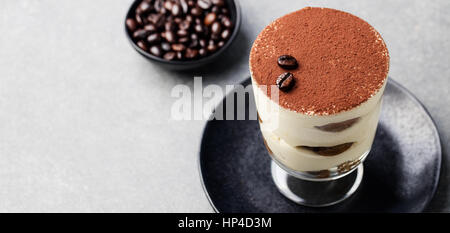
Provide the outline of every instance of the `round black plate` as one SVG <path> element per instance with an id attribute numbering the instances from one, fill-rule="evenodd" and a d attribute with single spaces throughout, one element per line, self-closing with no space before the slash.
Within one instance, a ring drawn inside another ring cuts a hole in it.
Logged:
<path id="1" fill-rule="evenodd" d="M 372 150 L 364 164 L 364 175 L 362 183 L 358 190 L 352 197 L 341 203 L 330 207 L 314 208 L 298 205 L 290 201 L 279 193 L 272 180 L 270 170 L 270 158 L 263 144 L 258 122 L 254 120 L 213 120 L 208 122 L 204 131 L 201 147 L 199 162 L 200 172 L 205 191 L 213 208 L 218 212 L 422 212 L 433 197 L 437 186 L 441 164 L 441 148 L 439 136 L 434 123 L 432 119 L 424 107 L 412 94 L 399 84 L 390 79 L 385 91 L 383 107 L 378 128 Z M 242 84 L 245 86 L 251 83 L 249 78 Z M 223 103 L 217 107 L 223 107 Z"/>

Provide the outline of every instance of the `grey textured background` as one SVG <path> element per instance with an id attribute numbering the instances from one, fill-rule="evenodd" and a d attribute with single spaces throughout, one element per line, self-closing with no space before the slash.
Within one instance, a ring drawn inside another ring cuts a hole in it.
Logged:
<path id="1" fill-rule="evenodd" d="M 178 83 L 192 85 L 193 72 L 171 72 L 152 65 L 131 49 L 124 35 L 123 19 L 132 1 L 86 0 L 73 1 L 65 0 L 1 0 L 0 8 L 0 212 L 32 211 L 47 212 L 55 211 L 100 212 L 208 212 L 212 210 L 202 190 L 197 169 L 197 157 L 204 121 L 170 121 L 170 107 L 176 99 L 170 97 L 171 88 Z M 241 81 L 248 76 L 248 54 L 251 43 L 262 28 L 272 20 L 288 12 L 310 5 L 337 8 L 353 13 L 365 19 L 380 31 L 389 47 L 391 58 L 391 76 L 412 91 L 426 106 L 439 127 L 445 156 L 439 189 L 429 211 L 450 211 L 449 163 L 450 121 L 450 95 L 450 0 L 377 0 L 306 1 L 292 0 L 240 0 L 243 13 L 242 29 L 237 41 L 220 61 L 195 73 L 205 78 L 204 84 L 233 84 Z"/>

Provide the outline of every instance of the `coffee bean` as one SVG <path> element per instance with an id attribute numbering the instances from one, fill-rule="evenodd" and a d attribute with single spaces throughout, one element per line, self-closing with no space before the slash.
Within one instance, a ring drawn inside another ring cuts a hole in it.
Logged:
<path id="1" fill-rule="evenodd" d="M 165 22 L 165 20 L 164 15 L 160 14 L 150 14 L 147 18 L 149 22 L 150 22 L 155 25 L 156 28 L 159 28 L 163 26 Z"/>
<path id="2" fill-rule="evenodd" d="M 215 44 L 213 40 L 210 40 L 209 45 L 208 43 L 207 49 L 209 52 L 213 52 L 217 50 L 217 46 Z"/>
<path id="3" fill-rule="evenodd" d="M 207 53 L 206 49 L 202 48 L 200 49 L 199 50 L 199 55 L 203 57 L 207 55 Z"/>
<path id="4" fill-rule="evenodd" d="M 189 24 L 192 23 L 192 22 L 194 19 L 192 15 L 186 15 L 185 22 L 186 20 Z"/>
<path id="5" fill-rule="evenodd" d="M 144 1 L 140 3 L 138 8 L 141 13 L 145 13 L 151 10 L 151 7 L 149 3 L 145 1 Z"/>
<path id="6" fill-rule="evenodd" d="M 186 49 L 185 45 L 181 44 L 172 44 L 172 50 L 177 51 L 175 52 L 180 52 L 185 50 Z"/>
<path id="7" fill-rule="evenodd" d="M 191 9 L 191 14 L 196 17 L 200 16 L 202 13 L 202 9 L 198 7 L 195 7 Z"/>
<path id="8" fill-rule="evenodd" d="M 188 4 L 186 0 L 180 0 L 179 2 L 183 13 L 186 14 L 188 13 L 189 8 Z"/>
<path id="9" fill-rule="evenodd" d="M 204 20 L 204 24 L 207 26 L 211 25 L 216 19 L 217 17 L 218 16 L 214 13 L 210 13 L 206 15 Z"/>
<path id="10" fill-rule="evenodd" d="M 181 10 L 179 5 L 178 4 L 174 4 L 176 5 L 173 5 L 171 13 L 173 14 L 171 15 L 178 16 L 180 14 L 180 10 Z"/>
<path id="11" fill-rule="evenodd" d="M 222 13 L 227 15 L 228 13 L 229 15 L 229 12 L 227 8 L 222 8 Z"/>
<path id="12" fill-rule="evenodd" d="M 182 30 L 189 30 L 191 23 L 186 20 L 184 21 L 182 21 L 178 26 L 179 29 Z"/>
<path id="13" fill-rule="evenodd" d="M 166 13 L 165 12 L 164 2 L 161 0 L 155 0 L 154 4 L 154 8 L 156 12 L 162 13 Z"/>
<path id="14" fill-rule="evenodd" d="M 281 91 L 286 92 L 290 90 L 295 84 L 295 80 L 293 74 L 288 72 L 281 74 L 278 78 L 277 77 L 276 84 Z"/>
<path id="15" fill-rule="evenodd" d="M 292 56 L 288 55 L 283 55 L 279 57 L 277 61 L 279 66 L 285 69 L 296 69 L 298 66 L 297 60 Z"/>
<path id="16" fill-rule="evenodd" d="M 176 55 L 176 53 L 174 52 L 168 52 L 162 57 L 166 60 L 171 60 L 175 59 Z"/>
<path id="17" fill-rule="evenodd" d="M 198 39 L 192 39 L 191 37 L 191 43 L 189 45 L 190 48 L 193 48 L 198 47 L 199 43 Z"/>
<path id="18" fill-rule="evenodd" d="M 221 20 L 221 21 L 223 25 L 224 26 L 228 28 L 232 27 L 232 23 L 230 19 L 228 17 L 224 16 Z"/>
<path id="19" fill-rule="evenodd" d="M 152 24 L 148 24 L 146 25 L 145 25 L 143 29 L 144 29 L 150 32 L 155 32 L 157 30 L 155 26 Z"/>
<path id="20" fill-rule="evenodd" d="M 205 10 L 209 9 L 210 8 L 212 4 L 210 0 L 197 0 L 197 5 L 201 8 Z"/>
<path id="21" fill-rule="evenodd" d="M 150 53 L 156 56 L 160 57 L 162 52 L 161 53 L 161 48 L 160 50 L 159 46 L 155 46 L 157 45 L 153 46 L 150 48 Z"/>
<path id="22" fill-rule="evenodd" d="M 222 39 L 226 39 L 224 40 L 228 39 L 231 33 L 230 30 L 226 29 L 227 30 L 222 31 L 221 35 Z"/>
<path id="23" fill-rule="evenodd" d="M 220 8 L 218 6 L 214 6 L 211 8 L 211 12 L 216 13 L 214 14 L 218 14 L 220 12 Z"/>
<path id="24" fill-rule="evenodd" d="M 164 8 L 168 11 L 172 11 L 173 6 L 174 6 L 172 1 L 165 1 L 164 4 Z"/>
<path id="25" fill-rule="evenodd" d="M 198 33 L 203 33 L 204 31 L 204 27 L 202 25 L 198 24 L 196 24 L 194 28 L 194 30 Z"/>
<path id="26" fill-rule="evenodd" d="M 136 30 L 137 26 L 137 24 L 135 20 L 130 18 L 126 20 L 126 24 L 128 29 L 130 30 L 128 31 L 134 32 Z"/>
<path id="27" fill-rule="evenodd" d="M 218 41 L 221 37 L 219 33 L 213 33 L 210 37 L 211 40 Z"/>
<path id="28" fill-rule="evenodd" d="M 177 24 L 179 24 L 184 20 L 182 18 L 176 17 L 176 19 L 175 17 L 173 21 Z"/>
<path id="29" fill-rule="evenodd" d="M 142 50 L 147 51 L 148 51 L 148 48 L 146 44 L 144 44 L 146 43 L 142 41 L 138 41 L 137 44 Z"/>
<path id="30" fill-rule="evenodd" d="M 136 30 L 133 34 L 133 37 L 136 39 L 145 39 L 150 33 L 149 31 L 142 29 L 138 29 L 140 30 Z"/>
<path id="31" fill-rule="evenodd" d="M 185 57 L 189 59 L 193 59 L 193 58 L 197 57 L 198 53 L 198 50 L 189 48 L 186 50 Z"/>
<path id="32" fill-rule="evenodd" d="M 217 5 L 215 6 L 220 6 L 221 7 L 225 5 L 225 4 L 224 0 L 211 0 L 212 4 Z"/>
<path id="33" fill-rule="evenodd" d="M 161 39 L 160 35 L 157 33 L 152 33 L 154 34 L 150 34 L 147 38 L 147 42 L 151 43 L 149 44 L 154 44 L 160 41 Z"/>
<path id="34" fill-rule="evenodd" d="M 189 33 L 185 30 L 178 30 L 177 33 L 178 36 L 181 37 L 186 37 L 188 34 Z"/>
<path id="35" fill-rule="evenodd" d="M 184 44 L 186 44 L 191 40 L 187 37 L 182 37 L 178 39 L 178 42 Z"/>
<path id="36" fill-rule="evenodd" d="M 200 42 L 199 43 L 200 47 L 205 48 L 207 46 L 206 41 L 207 40 L 202 39 L 198 41 Z"/>
<path id="37" fill-rule="evenodd" d="M 143 20 L 140 14 L 136 14 L 135 17 L 137 23 L 141 25 L 143 24 Z"/>
<path id="38" fill-rule="evenodd" d="M 221 25 L 220 23 L 216 21 L 216 22 L 213 23 L 211 27 L 211 32 L 214 34 L 219 34 L 221 31 Z"/>
<path id="39" fill-rule="evenodd" d="M 162 50 L 166 51 L 170 51 L 171 49 L 171 45 L 169 43 L 165 42 L 161 43 L 161 46 Z"/>
<path id="40" fill-rule="evenodd" d="M 172 21 L 167 21 L 165 24 L 165 31 L 174 31 L 176 28 L 176 26 L 174 22 Z"/>
<path id="41" fill-rule="evenodd" d="M 176 52 L 176 56 L 178 60 L 182 60 L 183 58 L 183 53 L 181 52 Z"/>
<path id="42" fill-rule="evenodd" d="M 176 38 L 174 33 L 171 31 L 166 31 L 165 34 L 165 39 L 170 43 L 171 43 L 175 42 Z"/>
<path id="43" fill-rule="evenodd" d="M 219 46 L 217 47 L 221 47 L 220 48 L 224 46 L 225 42 L 224 41 L 220 41 L 217 45 Z"/>

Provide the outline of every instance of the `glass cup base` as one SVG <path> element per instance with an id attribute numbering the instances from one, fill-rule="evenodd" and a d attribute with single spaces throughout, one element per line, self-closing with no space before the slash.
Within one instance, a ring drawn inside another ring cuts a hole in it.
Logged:
<path id="1" fill-rule="evenodd" d="M 361 164 L 352 172 L 338 179 L 326 181 L 314 181 L 301 179 L 291 175 L 277 164 L 276 162 L 272 161 L 271 164 L 271 171 L 273 180 L 278 189 L 285 197 L 298 204 L 311 207 L 323 207 L 333 205 L 341 202 L 350 197 L 358 188 L 361 183 L 363 175 L 363 165 Z"/>

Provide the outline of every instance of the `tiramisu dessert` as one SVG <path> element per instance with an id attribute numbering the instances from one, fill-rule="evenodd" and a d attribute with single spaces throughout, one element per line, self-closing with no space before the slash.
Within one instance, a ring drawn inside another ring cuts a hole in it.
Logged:
<path id="1" fill-rule="evenodd" d="M 281 17 L 266 27 L 257 38 L 251 50 L 250 59 L 250 68 L 261 129 L 267 149 L 278 164 L 294 171 L 327 176 L 327 171 L 334 170 L 343 173 L 353 170 L 369 152 L 373 141 L 378 122 L 383 92 L 386 84 L 389 67 L 389 57 L 387 48 L 379 33 L 365 21 L 351 14 L 333 9 L 308 7 Z M 279 90 L 276 97 L 270 89 L 274 86 Z M 276 112 L 268 111 L 277 108 Z"/>

